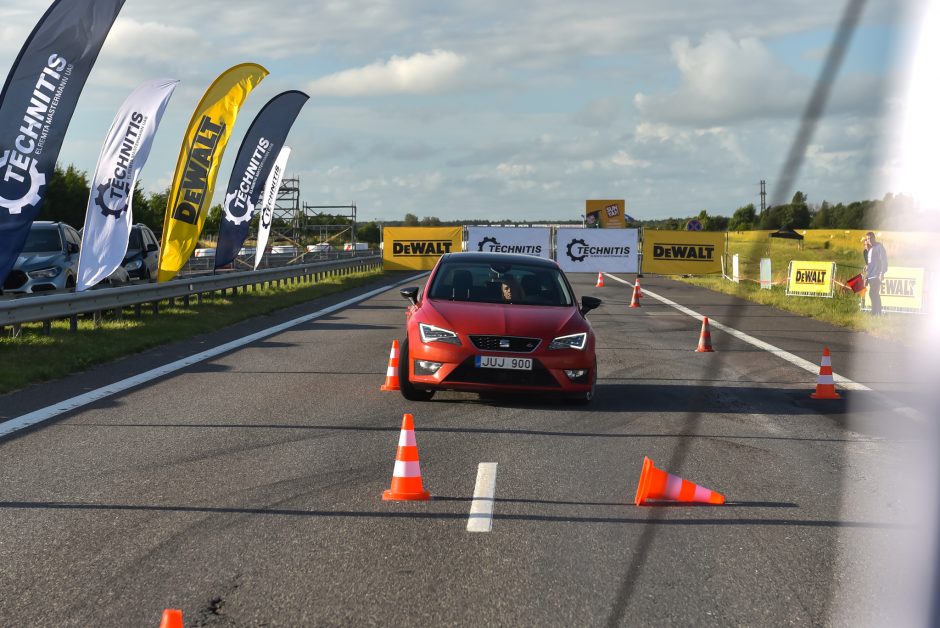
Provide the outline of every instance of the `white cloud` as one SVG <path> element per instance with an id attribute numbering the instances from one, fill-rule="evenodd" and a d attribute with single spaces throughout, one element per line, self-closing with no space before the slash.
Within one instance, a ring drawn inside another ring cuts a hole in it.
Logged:
<path id="1" fill-rule="evenodd" d="M 605 97 L 585 104 L 574 116 L 574 121 L 578 124 L 589 127 L 605 128 L 609 127 L 617 120 L 621 113 L 622 107 L 621 103 L 616 99 L 612 97 Z"/>
<path id="2" fill-rule="evenodd" d="M 312 95 L 357 96 L 395 94 L 429 94 L 447 91 L 459 85 L 460 74 L 467 64 L 465 57 L 450 51 L 437 49 L 428 54 L 417 53 L 409 57 L 393 56 L 387 61 L 377 61 L 364 67 L 342 71 L 313 81 L 307 86 Z"/>
<path id="3" fill-rule="evenodd" d="M 687 38 L 680 38 L 673 43 L 671 50 L 680 74 L 680 86 L 671 93 L 649 95 L 638 92 L 634 101 L 639 112 L 648 119 L 697 126 L 716 126 L 733 121 L 738 122 L 749 119 L 798 115 L 806 100 L 809 86 L 807 80 L 800 77 L 773 55 L 763 43 L 753 37 L 735 40 L 725 31 L 706 33 L 699 46 L 693 46 Z"/>

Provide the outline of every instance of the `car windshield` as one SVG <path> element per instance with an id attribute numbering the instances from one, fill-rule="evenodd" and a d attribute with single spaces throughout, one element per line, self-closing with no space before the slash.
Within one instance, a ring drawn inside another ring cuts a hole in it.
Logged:
<path id="1" fill-rule="evenodd" d="M 21 252 L 30 253 L 60 251 L 62 247 L 61 241 L 58 229 L 36 228 L 29 231 L 24 247 Z"/>
<path id="2" fill-rule="evenodd" d="M 139 229 L 132 229 L 131 233 L 130 233 L 128 249 L 135 249 L 142 250 L 143 248 L 141 237 L 141 233 Z"/>
<path id="3" fill-rule="evenodd" d="M 571 306 L 573 302 L 570 290 L 560 270 L 535 264 L 475 262 L 453 261 L 442 265 L 436 274 L 430 292 L 430 299 L 523 305 Z"/>

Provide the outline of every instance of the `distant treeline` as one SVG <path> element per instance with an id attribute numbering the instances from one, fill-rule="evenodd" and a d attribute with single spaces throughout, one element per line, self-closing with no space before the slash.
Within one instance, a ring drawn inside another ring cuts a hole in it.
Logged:
<path id="1" fill-rule="evenodd" d="M 900 195 L 887 195 L 881 200 L 869 200 L 833 205 L 825 201 L 818 205 L 809 205 L 806 194 L 797 191 L 789 204 L 770 207 L 762 214 L 751 204 L 740 207 L 729 217 L 709 214 L 705 209 L 690 217 L 634 221 L 628 225 L 671 230 L 684 230 L 690 220 L 698 220 L 705 231 L 738 231 L 787 227 L 795 229 L 869 229 L 900 230 L 935 229 L 916 211 L 911 197 Z M 70 165 L 65 169 L 58 165 L 49 183 L 39 219 L 65 222 L 78 229 L 83 225 L 89 196 L 89 181 L 87 173 Z M 407 212 L 403 219 L 357 224 L 357 238 L 361 241 L 376 243 L 380 241 L 380 226 L 516 225 L 542 223 L 582 225 L 581 216 L 570 220 L 528 221 L 465 219 L 445 220 L 432 216 L 419 217 Z M 158 236 L 162 231 L 169 190 L 148 194 L 143 192 L 139 181 L 133 193 L 133 221 L 147 224 Z M 350 220 L 345 216 L 321 214 L 305 218 L 306 225 L 327 224 L 334 225 L 347 224 Z M 210 207 L 203 233 L 210 235 L 217 234 L 221 217 L 221 205 Z M 289 226 L 276 224 L 275 230 Z M 256 216 L 252 224 L 256 227 Z"/>

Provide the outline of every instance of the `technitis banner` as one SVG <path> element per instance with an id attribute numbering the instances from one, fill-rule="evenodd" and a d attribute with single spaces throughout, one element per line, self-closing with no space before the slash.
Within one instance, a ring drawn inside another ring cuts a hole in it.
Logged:
<path id="1" fill-rule="evenodd" d="M 468 251 L 483 252 L 494 252 L 524 254 L 546 258 L 550 258 L 551 230 L 546 227 L 469 227 L 467 245 Z"/>
<path id="2" fill-rule="evenodd" d="M 610 230 L 596 229 L 558 228 L 556 239 L 556 261 L 565 272 L 589 272 L 634 273 L 638 272 L 638 231 L 634 229 L 614 229 Z"/>
<path id="3" fill-rule="evenodd" d="M 104 42 L 125 0 L 56 0 L 45 13 L 23 45 L 7 77 L 0 96 L 0 286 L 4 282 L 22 250 L 33 222 L 38 215 L 47 191 L 66 132 L 84 86 Z M 5 28 L 4 43 L 12 45 L 13 30 Z"/>
<path id="4" fill-rule="evenodd" d="M 721 261 L 725 251 L 725 235 L 721 232 L 654 230 L 648 229 L 644 231 L 642 272 L 667 275 L 672 274 L 687 274 L 696 275 L 722 272 Z"/>
<path id="5" fill-rule="evenodd" d="M 885 274 L 880 289 L 882 309 L 887 311 L 910 312 L 917 312 L 923 309 L 925 286 L 925 269 L 919 268 L 891 267 Z M 865 309 L 870 309 L 871 302 L 866 292 L 864 305 Z"/>
<path id="6" fill-rule="evenodd" d="M 836 266 L 835 262 L 824 262 L 802 261 L 792 260 L 789 266 L 786 294 L 800 296 L 830 297 L 833 295 Z"/>
<path id="7" fill-rule="evenodd" d="M 442 254 L 462 251 L 462 227 L 385 227 L 383 231 L 383 270 L 431 270 Z"/>

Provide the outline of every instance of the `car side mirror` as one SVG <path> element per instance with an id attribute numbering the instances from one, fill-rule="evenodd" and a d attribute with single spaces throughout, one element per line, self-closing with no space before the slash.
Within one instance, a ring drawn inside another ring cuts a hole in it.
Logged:
<path id="1" fill-rule="evenodd" d="M 70 242 L 68 243 L 67 244 L 67 253 L 70 255 L 74 254 L 79 253 L 79 246 L 74 243 Z"/>
<path id="2" fill-rule="evenodd" d="M 419 288 L 417 287 L 408 287 L 400 290 L 401 296 L 412 303 L 412 304 L 417 306 L 418 302 L 417 295 L 418 297 Z"/>
<path id="3" fill-rule="evenodd" d="M 582 305 L 580 309 L 580 314 L 585 315 L 590 311 L 595 309 L 599 307 L 602 303 L 601 299 L 589 296 L 583 296 L 582 299 Z"/>
<path id="4" fill-rule="evenodd" d="M 155 244 L 151 243 L 146 246 L 146 251 L 149 252 L 154 252 L 158 251 L 159 247 Z"/>

